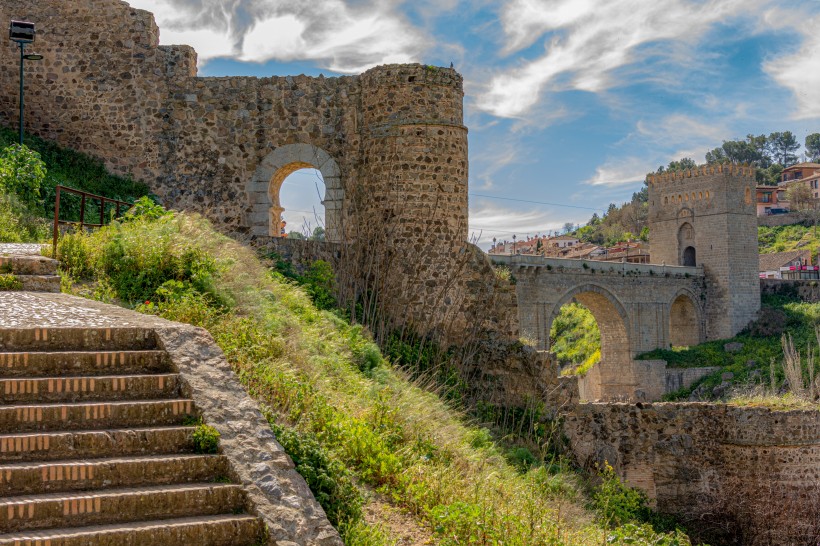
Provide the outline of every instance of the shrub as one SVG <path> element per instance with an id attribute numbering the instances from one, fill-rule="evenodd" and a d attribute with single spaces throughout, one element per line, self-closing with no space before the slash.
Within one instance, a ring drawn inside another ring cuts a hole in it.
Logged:
<path id="1" fill-rule="evenodd" d="M 0 291 L 22 290 L 22 284 L 20 280 L 13 274 L 8 273 L 6 274 L 0 274 Z"/>
<path id="2" fill-rule="evenodd" d="M 9 243 L 26 243 L 43 242 L 49 237 L 49 223 L 45 220 L 36 216 L 13 194 L 3 194 L 0 189 L 0 242 Z"/>
<path id="3" fill-rule="evenodd" d="M 666 534 L 660 535 L 653 529 L 651 525 L 645 524 L 641 525 L 632 523 L 629 523 L 617 528 L 607 535 L 606 544 L 618 545 L 653 546 L 690 546 L 691 543 L 689 539 L 682 531 L 676 530 Z"/>
<path id="4" fill-rule="evenodd" d="M 309 433 L 301 433 L 276 424 L 270 424 L 277 439 L 294 462 L 297 471 L 307 482 L 316 499 L 325 511 L 331 523 L 337 527 L 344 522 L 351 523 L 361 520 L 364 500 L 352 480 L 349 472 L 342 463 L 332 458 L 319 442 L 315 436 Z"/>
<path id="5" fill-rule="evenodd" d="M 173 214 L 168 213 L 148 200 L 143 200 L 141 205 L 122 222 L 115 222 L 105 228 L 90 234 L 78 233 L 65 235 L 58 243 L 58 256 L 67 272 L 76 279 L 106 278 L 119 298 L 131 304 L 136 304 L 154 299 L 156 293 L 168 280 L 181 282 L 185 285 L 184 290 L 166 284 L 164 295 L 167 299 L 175 297 L 180 298 L 185 291 L 195 291 L 212 297 L 215 301 L 224 302 L 219 296 L 213 279 L 217 269 L 216 259 L 193 241 L 188 241 L 181 231 L 182 225 Z"/>
<path id="6" fill-rule="evenodd" d="M 335 277 L 331 266 L 327 261 L 317 260 L 310 265 L 300 281 L 305 286 L 305 290 L 311 298 L 315 306 L 321 310 L 327 310 L 336 307 L 336 299 L 334 295 L 335 289 Z"/>
<path id="7" fill-rule="evenodd" d="M 45 166 L 38 153 L 23 145 L 12 145 L 0 151 L 0 191 L 16 195 L 25 206 L 32 210 L 40 207 L 40 189 L 47 172 Z"/>
<path id="8" fill-rule="evenodd" d="M 194 431 L 192 437 L 194 445 L 194 452 L 202 454 L 214 454 L 218 452 L 220 436 L 220 434 L 214 427 L 204 424 L 199 424 Z"/>
<path id="9" fill-rule="evenodd" d="M 747 331 L 749 335 L 756 337 L 765 337 L 782 335 L 786 328 L 788 322 L 788 318 L 785 312 L 781 309 L 763 305 L 760 309 L 756 320 L 749 324 Z"/>
<path id="10" fill-rule="evenodd" d="M 631 521 L 644 519 L 649 512 L 647 497 L 642 491 L 628 487 L 623 483 L 609 464 L 606 462 L 601 472 L 602 483 L 596 489 L 593 495 L 593 504 L 603 520 L 609 525 L 617 526 L 626 524 Z"/>

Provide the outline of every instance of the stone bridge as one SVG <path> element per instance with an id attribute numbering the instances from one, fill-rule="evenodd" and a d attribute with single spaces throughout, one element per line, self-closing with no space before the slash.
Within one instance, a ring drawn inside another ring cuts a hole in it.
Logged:
<path id="1" fill-rule="evenodd" d="M 601 330 L 601 361 L 580 383 L 582 399 L 593 399 L 620 397 L 657 399 L 664 393 L 666 382 L 665 361 L 636 361 L 635 356 L 654 349 L 694 345 L 706 340 L 706 316 L 704 305 L 706 298 L 704 267 L 673 266 L 562 259 L 520 255 L 510 256 L 492 255 L 494 263 L 507 265 L 515 278 L 522 335 L 533 338 L 540 350 L 550 350 L 550 329 L 562 306 L 575 300 L 590 309 Z"/>

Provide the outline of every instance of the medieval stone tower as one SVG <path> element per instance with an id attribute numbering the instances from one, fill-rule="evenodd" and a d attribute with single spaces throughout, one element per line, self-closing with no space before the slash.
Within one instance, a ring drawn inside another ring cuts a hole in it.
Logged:
<path id="1" fill-rule="evenodd" d="M 649 176 L 649 211 L 650 245 L 653 262 L 671 265 L 703 266 L 707 284 L 705 307 L 707 340 L 732 337 L 754 320 L 760 307 L 760 292 L 758 272 L 757 225 L 754 200 L 755 184 L 754 169 L 746 166 L 724 165 L 702 167 L 687 171 Z"/>

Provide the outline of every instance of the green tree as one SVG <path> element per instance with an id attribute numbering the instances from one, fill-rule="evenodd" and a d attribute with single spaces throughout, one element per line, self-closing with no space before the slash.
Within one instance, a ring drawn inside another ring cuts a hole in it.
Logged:
<path id="1" fill-rule="evenodd" d="M 30 209 L 37 209 L 40 205 L 40 188 L 47 174 L 45 164 L 41 159 L 39 154 L 25 146 L 16 144 L 3 149 L 0 153 L 0 190 L 16 195 L 21 202 Z"/>
<path id="2" fill-rule="evenodd" d="M 325 241 L 326 234 L 325 229 L 318 225 L 314 230 L 310 238 L 311 240 L 320 241 Z"/>
<path id="3" fill-rule="evenodd" d="M 814 200 L 812 192 L 807 184 L 798 182 L 789 185 L 786 191 L 786 197 L 790 204 L 792 210 L 801 211 L 805 211 L 813 205 Z"/>
<path id="4" fill-rule="evenodd" d="M 783 167 L 787 167 L 797 162 L 797 156 L 795 153 L 800 147 L 796 137 L 789 131 L 783 132 L 774 132 L 770 134 L 768 138 L 767 147 L 774 161 L 780 163 Z"/>
<path id="5" fill-rule="evenodd" d="M 759 168 L 767 168 L 772 162 L 771 157 L 768 152 L 768 138 L 764 135 L 756 135 L 748 134 L 745 139 L 723 141 L 723 144 L 719 147 L 707 152 L 705 157 L 707 164 L 719 164 L 728 163 L 753 165 Z"/>
<path id="6" fill-rule="evenodd" d="M 820 133 L 814 133 L 809 135 L 805 139 L 805 146 L 807 154 L 812 161 L 820 161 Z"/>
<path id="7" fill-rule="evenodd" d="M 666 168 L 662 166 L 658 168 L 657 173 L 661 174 L 665 172 L 674 172 L 686 170 L 693 169 L 697 167 L 697 163 L 691 158 L 686 157 L 675 161 L 670 162 Z"/>

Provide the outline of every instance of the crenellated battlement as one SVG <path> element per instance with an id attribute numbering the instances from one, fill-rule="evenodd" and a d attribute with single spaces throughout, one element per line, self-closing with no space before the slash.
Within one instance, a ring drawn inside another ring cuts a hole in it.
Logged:
<path id="1" fill-rule="evenodd" d="M 649 174 L 646 179 L 650 185 L 691 178 L 721 174 L 745 177 L 755 177 L 755 168 L 747 164 L 720 164 L 716 165 L 704 165 L 692 169 L 659 174 Z"/>
<path id="2" fill-rule="evenodd" d="M 365 85 L 373 87 L 389 87 L 395 85 L 429 85 L 455 88 L 461 90 L 463 83 L 463 78 L 455 69 L 415 63 L 411 64 L 399 64 L 381 65 L 370 69 L 361 74 L 361 78 Z"/>

